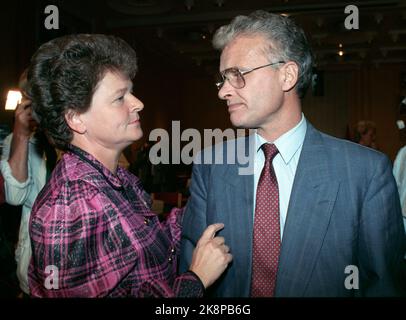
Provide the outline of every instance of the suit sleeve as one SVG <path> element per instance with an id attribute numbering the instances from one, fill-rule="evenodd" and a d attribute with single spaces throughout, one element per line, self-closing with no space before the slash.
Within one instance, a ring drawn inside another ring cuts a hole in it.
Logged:
<path id="1" fill-rule="evenodd" d="M 360 219 L 359 242 L 358 254 L 359 258 L 360 290 L 361 296 L 397 296 L 405 294 L 405 261 L 403 258 L 406 248 L 405 233 L 403 229 L 402 217 L 399 198 L 389 159 L 384 157 L 378 161 L 371 178 L 365 195 Z"/>
<path id="2" fill-rule="evenodd" d="M 200 164 L 196 164 L 193 166 L 192 179 L 190 190 L 190 195 L 183 220 L 181 243 L 180 272 L 184 272 L 188 270 L 191 262 L 193 251 L 200 237 L 207 225 L 206 211 L 207 209 L 207 183 L 208 185 L 207 173 L 208 167 Z"/>

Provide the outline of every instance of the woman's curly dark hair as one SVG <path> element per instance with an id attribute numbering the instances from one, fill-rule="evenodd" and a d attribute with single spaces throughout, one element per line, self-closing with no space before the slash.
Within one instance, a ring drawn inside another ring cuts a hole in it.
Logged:
<path id="1" fill-rule="evenodd" d="M 92 98 L 98 84 L 103 78 L 107 71 L 119 72 L 133 79 L 137 70 L 137 60 L 135 51 L 123 40 L 114 36 L 97 34 L 77 34 L 56 38 L 42 45 L 32 57 L 28 72 L 28 83 L 27 87 L 28 93 L 32 100 L 33 116 L 39 123 L 42 129 L 46 131 L 50 139 L 56 147 L 65 150 L 72 139 L 73 134 L 65 119 L 65 114 L 69 109 L 81 113 L 86 112 L 90 106 Z"/>

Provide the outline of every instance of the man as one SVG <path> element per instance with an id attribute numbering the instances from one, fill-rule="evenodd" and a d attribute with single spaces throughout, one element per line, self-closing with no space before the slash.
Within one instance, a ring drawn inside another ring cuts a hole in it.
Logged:
<path id="1" fill-rule="evenodd" d="M 194 164 L 190 196 L 183 224 L 181 270 L 190 263 L 191 253 L 199 235 L 206 226 L 214 221 L 225 223 L 225 228 L 220 233 L 229 245 L 233 256 L 233 262 L 214 287 L 210 295 L 223 297 L 292 296 L 299 297 L 396 296 L 403 295 L 405 238 L 398 195 L 389 160 L 382 153 L 320 133 L 306 120 L 301 110 L 301 100 L 311 79 L 312 55 L 303 30 L 287 17 L 259 11 L 247 16 L 238 16 L 231 23 L 217 30 L 213 42 L 216 49 L 221 49 L 220 68 L 222 79 L 218 84 L 218 96 L 227 102 L 231 122 L 235 127 L 257 129 L 246 141 L 253 147 L 254 170 L 252 175 L 241 174 L 242 163 L 208 164 Z M 224 155 L 230 147 L 230 142 L 224 145 Z M 205 150 L 200 159 L 205 159 L 204 154 L 213 150 Z M 216 146 L 215 151 L 223 149 Z"/>

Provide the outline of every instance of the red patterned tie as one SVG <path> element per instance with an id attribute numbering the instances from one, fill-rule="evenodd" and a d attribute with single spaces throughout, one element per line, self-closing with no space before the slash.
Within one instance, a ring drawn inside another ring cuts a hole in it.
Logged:
<path id="1" fill-rule="evenodd" d="M 265 155 L 265 163 L 257 186 L 255 216 L 253 238 L 252 278 L 251 293 L 251 297 L 270 297 L 274 295 L 280 248 L 280 231 L 279 198 L 278 184 L 272 163 L 272 161 L 278 152 L 278 150 L 275 145 L 266 143 L 261 147 Z"/>

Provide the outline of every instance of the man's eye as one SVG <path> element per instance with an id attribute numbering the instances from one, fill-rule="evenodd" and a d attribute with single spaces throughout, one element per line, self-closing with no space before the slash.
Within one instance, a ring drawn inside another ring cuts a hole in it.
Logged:
<path id="1" fill-rule="evenodd" d="M 239 71 L 236 69 L 231 69 L 230 71 L 229 69 L 228 76 L 231 77 L 237 77 L 239 75 Z"/>

